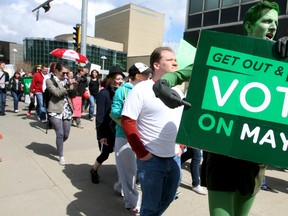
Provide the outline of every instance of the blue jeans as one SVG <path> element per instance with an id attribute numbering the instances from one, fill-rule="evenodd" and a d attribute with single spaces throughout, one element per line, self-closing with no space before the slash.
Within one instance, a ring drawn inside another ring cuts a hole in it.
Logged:
<path id="1" fill-rule="evenodd" d="M 267 188 L 266 177 L 264 176 L 261 187 L 261 189 L 266 189 Z"/>
<path id="2" fill-rule="evenodd" d="M 43 96 L 43 94 L 41 93 L 37 93 L 36 94 L 35 93 L 37 102 L 36 111 L 37 115 L 40 119 L 41 120 L 46 120 L 46 109 L 44 105 Z"/>
<path id="3" fill-rule="evenodd" d="M 182 154 L 181 157 L 181 165 L 189 159 L 191 159 L 190 166 L 190 171 L 192 179 L 192 186 L 195 187 L 199 185 L 200 183 L 200 165 L 202 154 L 201 155 L 201 150 L 194 148 L 187 147 L 187 151 Z"/>
<path id="4" fill-rule="evenodd" d="M 88 99 L 89 103 L 89 119 L 93 118 L 94 116 L 95 105 L 96 101 L 96 97 L 95 97 L 92 95 L 90 95 Z"/>
<path id="5" fill-rule="evenodd" d="M 23 94 L 19 91 L 17 92 L 11 91 L 12 97 L 13 97 L 14 111 L 17 110 L 18 110 L 18 104 L 20 99 L 22 95 Z"/>
<path id="6" fill-rule="evenodd" d="M 180 169 L 175 157 L 169 158 L 162 158 L 154 156 L 147 161 L 137 160 L 138 177 L 141 184 L 142 196 L 142 202 L 140 212 L 140 216 L 160 216 L 168 207 L 173 200 L 174 200 L 179 183 L 180 179 Z"/>
<path id="7" fill-rule="evenodd" d="M 71 125 L 72 120 L 65 120 L 49 116 L 49 120 L 53 127 L 55 131 L 56 135 L 56 145 L 58 154 L 60 157 L 63 156 L 63 151 L 64 143 L 68 138 L 70 133 Z"/>
<path id="8" fill-rule="evenodd" d="M 5 113 L 6 99 L 6 94 L 7 96 L 6 91 L 7 90 L 4 90 L 0 89 L 0 113 Z"/>

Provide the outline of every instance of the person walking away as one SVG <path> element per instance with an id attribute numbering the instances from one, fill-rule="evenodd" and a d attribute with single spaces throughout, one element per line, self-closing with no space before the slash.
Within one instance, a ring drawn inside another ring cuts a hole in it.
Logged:
<path id="1" fill-rule="evenodd" d="M 118 87 L 122 84 L 125 77 L 122 70 L 119 66 L 114 66 L 109 69 L 109 73 L 107 76 L 109 85 L 108 85 L 97 94 L 96 99 L 97 108 L 96 115 L 96 133 L 100 154 L 97 158 L 93 166 L 90 171 L 91 177 L 91 181 L 95 184 L 99 184 L 99 179 L 98 170 L 102 163 L 108 159 L 110 153 L 114 152 L 115 136 L 115 127 L 116 123 L 111 119 L 110 114 L 112 102 L 113 98 Z"/>
<path id="2" fill-rule="evenodd" d="M 35 94 L 33 93 L 31 94 L 30 90 L 29 93 L 30 102 L 29 104 L 27 114 L 26 112 L 27 117 L 30 117 L 31 115 L 32 108 L 33 110 L 35 107 Z M 34 75 L 37 71 L 41 70 L 41 65 L 37 65 L 37 67 L 33 69 L 33 71 L 28 73 L 27 76 L 32 77 L 32 80 Z M 31 83 L 30 86 L 31 88 Z"/>
<path id="3" fill-rule="evenodd" d="M 18 105 L 21 98 L 23 94 L 23 86 L 20 75 L 20 71 L 16 71 L 13 76 L 10 80 L 9 85 L 10 83 L 11 93 L 11 94 L 13 98 L 13 102 L 14 112 L 17 113 L 18 113 Z"/>
<path id="4" fill-rule="evenodd" d="M 64 142 L 68 139 L 70 133 L 71 125 L 73 114 L 73 106 L 71 101 L 71 97 L 72 98 L 76 97 L 77 91 L 77 83 L 74 79 L 70 79 L 65 86 L 63 82 L 68 73 L 68 68 L 65 64 L 61 63 L 57 63 L 55 69 L 55 76 L 51 77 L 52 78 L 46 80 L 46 84 L 47 88 L 51 95 L 48 105 L 48 115 L 49 121 L 54 129 L 56 134 L 56 145 L 59 158 L 59 165 L 65 165 L 65 161 L 63 151 L 64 146 Z"/>
<path id="5" fill-rule="evenodd" d="M 4 116 L 6 115 L 5 110 L 6 106 L 7 88 L 8 83 L 9 85 L 9 76 L 8 72 L 5 71 L 5 62 L 1 61 L 0 62 L 0 116 Z"/>
<path id="6" fill-rule="evenodd" d="M 121 124 L 121 116 L 124 103 L 127 96 L 133 87 L 142 81 L 147 80 L 152 72 L 152 70 L 146 65 L 140 62 L 137 62 L 130 67 L 128 71 L 129 77 L 129 81 L 123 84 L 117 89 L 113 98 L 113 102 L 111 108 L 111 115 L 112 119 L 115 119 L 118 123 L 116 126 L 115 151 L 116 166 L 118 171 L 119 179 L 123 192 L 125 203 L 125 208 L 130 211 L 137 213 L 139 212 L 141 199 L 138 191 L 135 185 L 137 177 L 136 176 L 137 172 L 136 165 L 136 155 L 132 150 L 128 142 L 120 124 Z"/>
<path id="7" fill-rule="evenodd" d="M 176 71 L 178 68 L 174 51 L 168 47 L 158 47 L 152 53 L 150 57 L 150 67 L 153 71 L 153 76 L 151 80 L 143 81 L 137 84 L 130 92 L 127 97 L 123 107 L 121 124 L 130 145 L 137 157 L 137 161 L 138 177 L 141 185 L 142 199 L 140 215 L 144 216 L 151 215 L 161 215 L 175 198 L 176 192 L 180 182 L 180 157 L 176 155 L 175 141 L 182 112 L 182 108 L 172 109 L 168 108 L 162 101 L 155 97 L 152 87 L 155 82 L 166 73 L 170 71 Z M 178 88 L 179 95 L 182 93 Z"/>
<path id="8" fill-rule="evenodd" d="M 77 97 L 77 99 L 79 99 L 80 104 L 77 105 L 77 108 L 75 105 L 75 109 L 79 110 L 80 112 L 79 116 L 74 114 L 73 120 L 76 124 L 77 128 L 83 129 L 84 128 L 82 124 L 81 123 L 82 105 L 83 103 L 83 95 L 86 90 L 87 84 L 87 76 L 84 71 L 84 68 L 82 67 L 78 67 L 77 72 L 74 77 L 75 81 L 76 80 L 78 84 Z"/>
<path id="9" fill-rule="evenodd" d="M 202 165 L 201 176 L 205 176 L 204 182 L 208 190 L 209 210 L 211 216 L 248 216 L 256 196 L 260 189 L 265 173 L 266 165 L 251 162 L 213 153 L 207 152 L 206 151 Z M 266 40 L 273 40 L 277 30 L 278 23 L 279 5 L 275 2 L 262 1 L 249 8 L 245 15 L 243 23 L 245 34 L 250 37 L 260 38 Z M 191 75 L 192 70 L 191 65 L 186 68 L 173 73 L 166 74 L 155 84 L 153 88 L 156 96 L 162 99 L 165 103 L 171 107 L 176 107 L 180 105 L 180 97 L 168 87 L 180 84 L 188 80 Z M 288 37 L 281 37 L 276 43 L 276 50 L 281 58 L 288 58 Z M 203 164 L 206 164 L 206 169 L 204 169 Z"/>

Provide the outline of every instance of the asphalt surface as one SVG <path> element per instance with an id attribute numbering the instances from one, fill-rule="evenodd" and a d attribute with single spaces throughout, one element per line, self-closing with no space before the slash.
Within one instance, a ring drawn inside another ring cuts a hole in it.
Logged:
<path id="1" fill-rule="evenodd" d="M 45 124 L 38 122 L 34 110 L 29 118 L 26 115 L 28 105 L 20 101 L 18 114 L 13 112 L 13 102 L 11 97 L 7 97 L 6 116 L 0 116 L 0 133 L 3 137 L 0 141 L 0 156 L 3 160 L 0 164 L 0 216 L 62 216 L 66 215 L 77 216 L 122 216 L 133 215 L 124 209 L 124 201 L 112 190 L 117 177 L 114 154 L 112 154 L 99 170 L 100 184 L 91 184 L 89 171 L 99 153 L 96 140 L 95 122 L 89 121 L 86 112 L 82 117 L 83 129 L 72 127 L 69 139 L 65 142 L 64 151 L 66 166 L 59 166 L 55 145 L 55 132 L 49 129 L 46 135 Z M 288 172 L 271 167 L 269 167 L 266 173 L 268 185 L 278 191 L 278 193 L 260 191 L 250 212 L 250 216 L 288 216 Z M 185 163 L 182 168 L 183 179 L 179 190 L 182 194 L 170 206 L 164 214 L 164 216 L 186 215 L 201 216 L 209 215 L 208 206 L 208 196 L 199 195 L 191 190 L 191 177 L 189 171 L 189 163 Z"/>

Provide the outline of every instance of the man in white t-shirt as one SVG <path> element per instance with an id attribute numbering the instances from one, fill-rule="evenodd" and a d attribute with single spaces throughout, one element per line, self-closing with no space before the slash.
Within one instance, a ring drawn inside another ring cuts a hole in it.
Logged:
<path id="1" fill-rule="evenodd" d="M 179 157 L 175 157 L 175 141 L 182 112 L 182 108 L 171 109 L 166 106 L 160 99 L 156 97 L 152 89 L 154 83 L 162 77 L 166 73 L 170 71 L 175 72 L 178 68 L 174 53 L 172 49 L 168 47 L 159 47 L 154 50 L 150 57 L 150 66 L 154 72 L 151 80 L 143 81 L 134 87 L 130 92 L 125 101 L 122 113 L 122 127 L 131 146 L 137 157 L 137 163 L 138 177 L 141 184 L 142 196 L 141 215 L 161 215 L 168 207 L 170 203 L 174 200 L 177 189 L 180 182 L 180 174 Z M 177 91 L 182 94 L 180 90 Z"/>

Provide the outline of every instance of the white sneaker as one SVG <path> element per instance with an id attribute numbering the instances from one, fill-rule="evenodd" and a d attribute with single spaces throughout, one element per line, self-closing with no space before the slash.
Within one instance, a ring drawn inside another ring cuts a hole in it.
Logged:
<path id="1" fill-rule="evenodd" d="M 192 191 L 193 191 L 201 195 L 207 195 L 207 191 L 202 187 L 199 185 L 195 187 L 192 186 Z"/>
<path id="2" fill-rule="evenodd" d="M 18 113 L 18 110 L 13 111 L 16 113 Z"/>
<path id="3" fill-rule="evenodd" d="M 63 157 L 59 157 L 59 164 L 63 166 L 66 164 L 64 157 L 62 156 Z"/>

